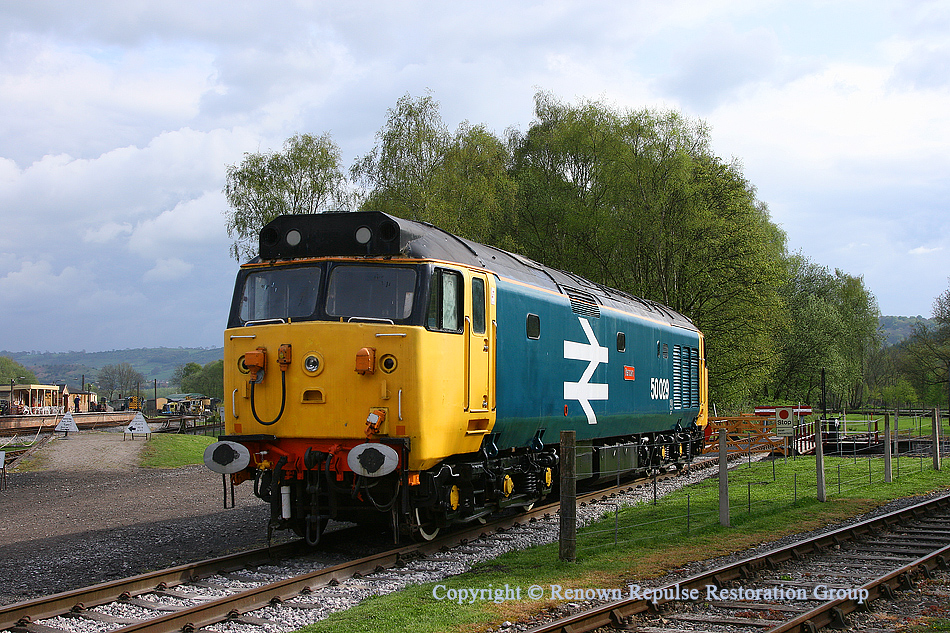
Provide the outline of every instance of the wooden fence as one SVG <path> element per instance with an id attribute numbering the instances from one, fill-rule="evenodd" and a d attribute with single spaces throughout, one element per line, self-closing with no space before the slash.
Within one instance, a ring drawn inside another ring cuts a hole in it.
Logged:
<path id="1" fill-rule="evenodd" d="M 779 437 L 776 433 L 774 418 L 770 417 L 750 415 L 741 415 L 733 417 L 710 417 L 704 449 L 704 453 L 718 452 L 719 433 L 725 431 L 727 439 L 726 446 L 729 454 L 746 454 L 752 452 L 767 452 L 785 456 L 787 450 L 791 453 L 807 454 L 815 451 L 815 436 L 813 424 L 801 421 L 797 427 L 798 435 L 793 438 Z"/>

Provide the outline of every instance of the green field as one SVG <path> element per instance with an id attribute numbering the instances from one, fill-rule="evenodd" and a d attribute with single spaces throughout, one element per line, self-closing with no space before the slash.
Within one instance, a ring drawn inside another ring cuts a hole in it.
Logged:
<path id="1" fill-rule="evenodd" d="M 862 513 L 888 501 L 941 489 L 950 491 L 950 471 L 934 471 L 929 464 L 907 466 L 896 482 L 884 484 L 881 460 L 827 459 L 825 472 L 829 502 L 818 503 L 814 486 L 817 478 L 813 456 L 778 461 L 770 462 L 740 466 L 730 471 L 731 528 L 718 524 L 718 480 L 713 479 L 684 488 L 660 500 L 659 504 L 629 507 L 579 531 L 577 563 L 559 562 L 557 543 L 511 553 L 477 565 L 469 573 L 373 598 L 304 629 L 307 633 L 363 631 L 466 632 L 497 628 L 504 620 L 517 621 L 552 607 L 560 600 L 552 600 L 548 590 L 540 600 L 477 601 L 467 605 L 444 599 L 447 593 L 467 588 L 519 588 L 560 586 L 564 597 L 573 588 L 623 588 L 691 562 L 726 554 L 794 533 L 811 530 Z M 840 468 L 842 492 L 836 492 Z"/>
<path id="2" fill-rule="evenodd" d="M 203 453 L 206 447 L 215 441 L 214 437 L 195 435 L 160 433 L 152 433 L 149 438 L 142 452 L 142 466 L 149 468 L 175 468 L 187 465 L 203 463 Z"/>

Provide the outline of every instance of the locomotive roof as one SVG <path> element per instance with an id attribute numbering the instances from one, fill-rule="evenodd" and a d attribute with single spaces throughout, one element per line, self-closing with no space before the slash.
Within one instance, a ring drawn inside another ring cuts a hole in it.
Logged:
<path id="1" fill-rule="evenodd" d="M 262 228 L 259 235 L 260 260 L 269 260 L 342 256 L 385 256 L 448 261 L 488 270 L 504 277 L 557 292 L 569 298 L 575 311 L 590 316 L 599 314 L 599 306 L 612 307 L 680 327 L 696 330 L 689 318 L 665 306 L 591 281 L 572 273 L 545 266 L 528 258 L 456 236 L 431 224 L 403 219 L 381 212 L 363 212 L 285 215 L 279 216 Z"/>

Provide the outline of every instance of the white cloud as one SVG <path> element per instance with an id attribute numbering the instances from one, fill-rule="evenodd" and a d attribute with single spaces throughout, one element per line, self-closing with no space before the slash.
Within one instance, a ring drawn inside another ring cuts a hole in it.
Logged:
<path id="1" fill-rule="evenodd" d="M 525 129 L 532 118 L 533 94 L 543 89 L 568 102 L 596 98 L 619 108 L 671 107 L 710 123 L 713 148 L 725 157 L 737 156 L 791 242 L 819 263 L 863 275 L 885 311 L 923 313 L 945 287 L 950 167 L 950 91 L 947 87 L 949 11 L 945 2 L 733 0 L 616 3 L 608 0 L 513 3 L 495 0 L 465 5 L 419 0 L 396 4 L 359 0 L 349 3 L 102 2 L 70 4 L 37 1 L 0 4 L 0 162 L 0 290 L 18 294 L 13 325 L 54 347 L 97 349 L 147 344 L 219 344 L 236 263 L 229 259 L 223 212 L 225 166 L 239 161 L 244 152 L 277 149 L 291 134 L 331 132 L 348 163 L 371 149 L 375 134 L 400 95 L 433 93 L 450 128 L 467 119 L 502 134 L 509 125 Z M 174 290 L 181 301 L 166 307 L 160 300 Z"/>
<path id="2" fill-rule="evenodd" d="M 132 225 L 128 223 L 119 224 L 114 222 L 108 222 L 98 227 L 88 229 L 83 236 L 83 240 L 88 243 L 99 244 L 104 244 L 122 236 L 126 236 L 132 233 Z"/>
<path id="3" fill-rule="evenodd" d="M 57 303 L 63 298 L 80 289 L 82 282 L 82 276 L 76 268 L 67 267 L 56 273 L 50 261 L 40 260 L 36 261 L 27 260 L 19 263 L 19 269 L 10 271 L 0 279 L 0 295 L 8 298 L 9 304 L 15 311 L 17 305 L 22 305 L 25 298 L 35 296 L 42 297 L 48 302 Z"/>
<path id="4" fill-rule="evenodd" d="M 724 102 L 728 103 L 747 86 L 756 85 L 774 78 L 778 70 L 781 54 L 777 38 L 769 28 L 756 28 L 744 33 L 736 32 L 732 26 L 719 24 L 705 31 L 697 41 L 692 41 L 674 55 L 674 71 L 657 79 L 655 83 L 661 92 L 675 97 L 690 109 L 704 113 Z"/>
<path id="5" fill-rule="evenodd" d="M 148 271 L 143 276 L 143 281 L 173 281 L 185 278 L 193 269 L 193 264 L 185 262 L 176 258 L 171 259 L 159 259 L 155 267 Z"/>
<path id="6" fill-rule="evenodd" d="M 220 249 L 226 257 L 228 243 L 226 235 L 224 210 L 227 206 L 224 197 L 220 192 L 206 192 L 199 198 L 181 202 L 171 209 L 164 211 L 137 224 L 129 240 L 129 251 L 145 258 L 161 257 L 170 253 L 194 253 L 196 249 L 203 252 L 211 248 Z"/>

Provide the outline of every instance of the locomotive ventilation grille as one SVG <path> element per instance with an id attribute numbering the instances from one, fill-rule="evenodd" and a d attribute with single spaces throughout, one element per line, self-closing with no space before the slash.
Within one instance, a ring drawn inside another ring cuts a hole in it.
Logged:
<path id="1" fill-rule="evenodd" d="M 598 318 L 600 317 L 600 308 L 595 298 L 592 294 L 573 288 L 565 287 L 563 288 L 570 300 L 573 312 L 583 316 Z"/>
<path id="2" fill-rule="evenodd" d="M 699 349 L 674 344 L 672 362 L 672 397 L 674 409 L 699 407 Z"/>

